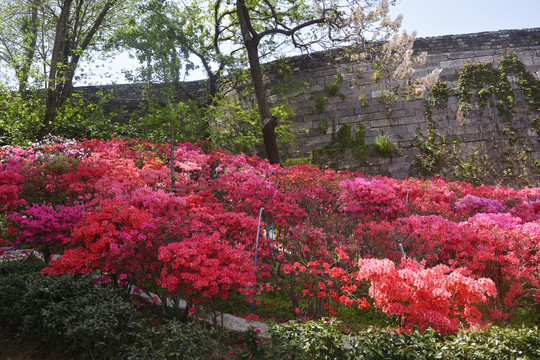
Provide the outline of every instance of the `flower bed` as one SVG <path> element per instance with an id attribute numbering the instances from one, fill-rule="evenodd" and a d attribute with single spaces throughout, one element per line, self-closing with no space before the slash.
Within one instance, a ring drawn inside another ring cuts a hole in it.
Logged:
<path id="1" fill-rule="evenodd" d="M 481 327 L 493 321 L 511 321 L 525 309 L 537 307 L 540 301 L 540 188 L 516 189 L 477 187 L 440 178 L 401 180 L 328 170 L 305 165 L 283 168 L 250 156 L 228 154 L 219 150 L 204 152 L 193 144 L 176 144 L 172 160 L 170 145 L 131 140 L 85 141 L 35 145 L 28 148 L 3 147 L 0 151 L 0 200 L 3 246 L 39 249 L 46 261 L 45 274 L 101 273 L 103 282 L 126 288 L 134 286 L 157 295 L 162 300 L 183 298 L 194 315 L 204 309 L 215 315 L 219 302 L 232 296 L 245 298 L 256 311 L 260 298 L 277 292 L 287 299 L 292 316 L 305 320 L 355 313 L 361 315 L 374 310 L 385 313 L 390 324 L 404 331 L 434 329 L 443 334 L 454 333 L 462 328 Z M 174 163 L 174 182 L 169 164 Z M 50 262 L 53 254 L 61 255 Z"/>

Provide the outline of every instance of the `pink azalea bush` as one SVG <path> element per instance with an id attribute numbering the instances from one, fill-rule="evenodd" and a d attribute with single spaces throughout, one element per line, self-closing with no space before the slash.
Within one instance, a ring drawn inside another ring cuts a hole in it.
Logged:
<path id="1" fill-rule="evenodd" d="M 433 328 L 444 334 L 514 316 L 518 307 L 540 303 L 540 192 L 539 188 L 511 189 L 448 181 L 442 178 L 401 180 L 382 177 L 367 178 L 361 174 L 302 165 L 284 168 L 250 156 L 228 154 L 218 149 L 204 151 L 190 143 L 174 145 L 174 180 L 171 176 L 171 145 L 135 140 L 85 140 L 35 144 L 27 148 L 7 147 L 0 149 L 0 207 L 5 228 L 0 234 L 2 243 L 13 248 L 22 244 L 58 255 L 43 272 L 50 275 L 96 272 L 112 284 L 154 293 L 163 301 L 183 298 L 195 312 L 199 305 L 215 311 L 216 301 L 234 296 L 253 298 L 268 292 L 280 292 L 289 299 L 293 315 L 303 319 L 340 315 L 342 308 L 362 310 L 370 307 L 399 319 L 402 330 Z"/>

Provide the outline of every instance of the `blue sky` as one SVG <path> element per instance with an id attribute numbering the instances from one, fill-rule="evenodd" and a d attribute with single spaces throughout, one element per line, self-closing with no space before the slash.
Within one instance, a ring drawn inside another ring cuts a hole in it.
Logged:
<path id="1" fill-rule="evenodd" d="M 445 35 L 473 33 L 477 32 L 540 27 L 540 0 L 405 0 L 398 0 L 397 6 L 392 9 L 392 13 L 396 15 L 400 13 L 404 15 L 403 26 L 407 31 L 417 30 L 419 37 L 425 37 Z"/>
<path id="2" fill-rule="evenodd" d="M 471 33 L 509 29 L 519 29 L 540 27 L 540 0 L 397 0 L 397 6 L 392 8 L 392 13 L 394 17 L 400 14 L 404 14 L 403 27 L 409 32 L 416 30 L 419 37 L 425 37 Z M 92 84 L 107 84 L 112 82 L 123 83 L 127 82 L 121 72 L 122 68 L 134 68 L 138 65 L 136 61 L 124 54 L 111 61 L 101 62 L 104 68 L 96 69 L 96 63 L 93 64 L 94 76 L 77 85 Z M 188 80 L 193 80 L 202 77 L 202 73 L 196 73 Z M 108 74 L 102 75 L 110 71 L 114 75 Z"/>

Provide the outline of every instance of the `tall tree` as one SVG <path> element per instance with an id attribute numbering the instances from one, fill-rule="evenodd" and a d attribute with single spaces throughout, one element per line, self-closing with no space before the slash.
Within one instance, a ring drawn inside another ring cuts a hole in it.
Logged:
<path id="1" fill-rule="evenodd" d="M 146 82 L 158 82 L 162 84 L 168 84 L 181 91 L 191 100 L 196 99 L 187 89 L 182 86 L 182 82 L 193 70 L 200 68 L 207 77 L 207 95 L 206 106 L 211 103 L 218 90 L 218 82 L 222 77 L 223 73 L 235 63 L 233 54 L 221 52 L 222 40 L 219 36 L 218 22 L 212 17 L 208 17 L 208 11 L 198 3 L 185 4 L 181 6 L 172 0 L 151 0 L 140 4 L 130 18 L 127 26 L 118 30 L 115 37 L 114 45 L 134 52 L 142 66 L 135 77 Z"/>
<path id="2" fill-rule="evenodd" d="M 49 59 L 49 72 L 47 80 L 47 91 L 46 112 L 40 136 L 44 136 L 48 133 L 55 118 L 58 108 L 72 95 L 74 76 L 82 57 L 89 48 L 97 42 L 96 37 L 105 33 L 108 27 L 114 27 L 115 15 L 120 13 L 122 6 L 126 4 L 128 0 L 62 0 L 59 4 L 59 15 L 53 15 L 56 20 L 56 28 L 53 47 Z"/>
<path id="3" fill-rule="evenodd" d="M 13 69 L 19 93 L 24 96 L 27 89 L 30 76 L 31 68 L 36 59 L 36 51 L 38 43 L 39 32 L 43 27 L 45 2 L 48 0 L 25 0 L 21 1 L 7 0 L 1 0 L 0 4 L 2 8 L 0 12 L 1 25 L 0 26 L 0 61 Z"/>
<path id="4" fill-rule="evenodd" d="M 397 23 L 389 20 L 388 9 L 389 5 L 388 1 L 362 0 L 302 0 L 298 1 L 282 0 L 209 0 L 205 3 L 197 1 L 198 6 L 206 9 L 212 16 L 216 31 L 212 41 L 223 44 L 227 43 L 232 52 L 244 51 L 247 56 L 251 79 L 260 115 L 264 145 L 268 160 L 272 163 L 280 163 L 280 157 L 275 131 L 279 119 L 270 113 L 261 67 L 261 60 L 271 59 L 277 52 L 295 49 L 306 52 L 338 46 L 349 45 L 370 34 L 377 39 L 383 39 L 396 28 Z"/>

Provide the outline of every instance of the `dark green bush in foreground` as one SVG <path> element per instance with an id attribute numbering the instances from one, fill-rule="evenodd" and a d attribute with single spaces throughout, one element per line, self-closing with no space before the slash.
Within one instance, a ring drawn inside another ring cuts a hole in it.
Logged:
<path id="1" fill-rule="evenodd" d="M 0 317 L 15 329 L 20 338 L 38 338 L 49 344 L 54 344 L 72 352 L 80 358 L 103 359 L 203 359 L 213 350 L 208 333 L 190 324 L 171 322 L 157 329 L 150 327 L 137 309 L 134 302 L 117 289 L 92 286 L 93 279 L 89 276 L 72 276 L 68 275 L 59 277 L 45 276 L 39 272 L 40 266 L 24 262 L 8 262 L 0 265 Z"/>
<path id="2" fill-rule="evenodd" d="M 320 321 L 311 321 L 301 324 L 293 322 L 271 326 L 270 331 L 273 339 L 264 346 L 253 346 L 253 344 L 262 344 L 261 339 L 253 337 L 254 331 L 243 333 L 248 345 L 235 351 L 236 359 L 275 359 L 330 360 L 334 359 L 361 360 L 418 360 L 439 359 L 452 360 L 509 359 L 531 360 L 540 359 L 540 333 L 538 328 L 508 328 L 490 327 L 480 331 L 476 330 L 463 331 L 453 336 L 442 337 L 434 331 L 428 330 L 421 334 L 417 332 L 399 334 L 392 330 L 380 329 L 367 329 L 349 337 L 344 337 L 337 331 L 336 322 Z"/>
<path id="3" fill-rule="evenodd" d="M 208 359 L 215 349 L 215 342 L 211 337 L 211 333 L 194 323 L 185 323 L 173 320 L 157 328 L 148 328 L 143 332 L 138 335 L 137 340 L 129 352 L 128 359 L 133 360 L 187 359 L 200 360 Z"/>

